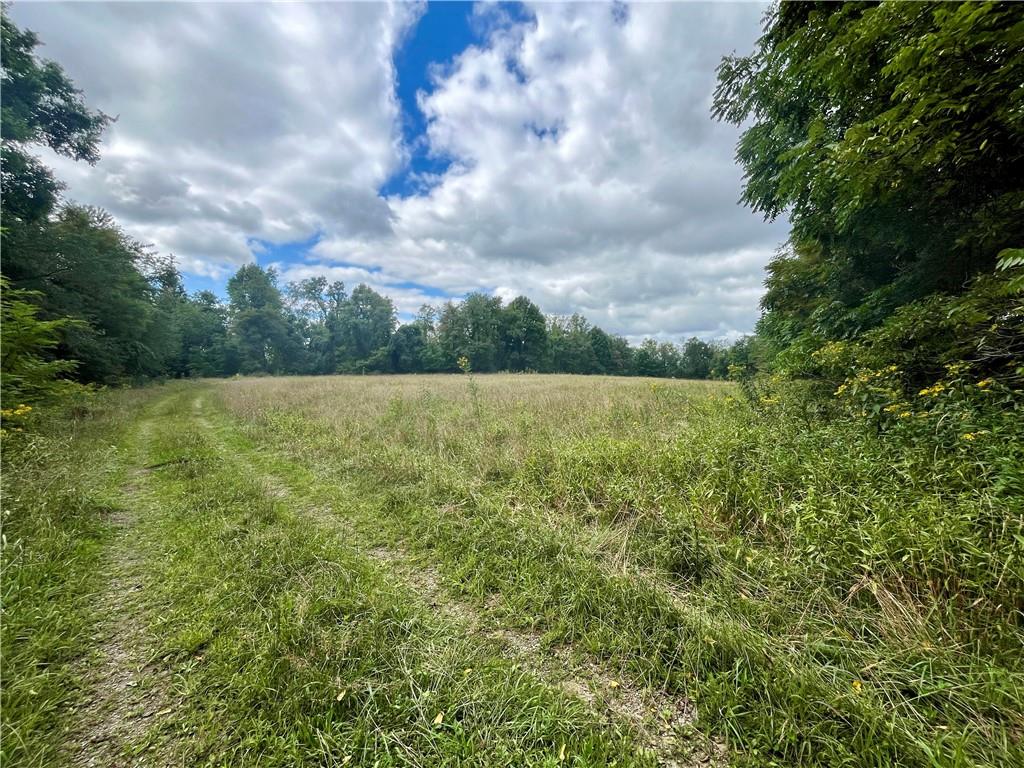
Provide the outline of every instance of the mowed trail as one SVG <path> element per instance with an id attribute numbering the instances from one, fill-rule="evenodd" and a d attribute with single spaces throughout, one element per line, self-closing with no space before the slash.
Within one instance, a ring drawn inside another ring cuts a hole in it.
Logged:
<path id="1" fill-rule="evenodd" d="M 159 722 L 174 710 L 168 695 L 168 673 L 152 655 L 154 643 L 147 635 L 146 616 L 150 609 L 143 590 L 145 563 L 139 552 L 141 535 L 138 525 L 145 476 L 153 470 L 143 465 L 131 466 L 122 488 L 124 505 L 113 510 L 108 521 L 115 530 L 104 560 L 104 571 L 109 580 L 104 590 L 98 595 L 95 610 L 97 621 L 91 651 L 79 664 L 86 695 L 74 713 L 74 723 L 64 745 L 69 764 L 77 768 L 116 768 L 122 766 L 166 766 L 172 762 L 150 737 L 159 730 Z M 153 421 L 145 417 L 137 424 L 135 439 L 145 445 Z M 133 456 L 132 464 L 138 464 L 138 456 Z"/>
<path id="2" fill-rule="evenodd" d="M 722 748 L 693 730 L 693 708 L 685 699 L 648 686 L 583 649 L 567 644 L 549 645 L 542 630 L 504 625 L 499 594 L 484 600 L 467 599 L 427 558 L 374 535 L 365 522 L 347 514 L 344 484 L 314 477 L 284 457 L 248 447 L 229 417 L 203 392 L 196 396 L 169 395 L 143 413 L 135 429 L 122 489 L 127 514 L 117 521 L 118 531 L 109 553 L 111 582 L 96 608 L 101 617 L 94 658 L 86 676 L 88 705 L 76 714 L 78 724 L 68 744 L 71 766 L 172 765 L 182 763 L 181 740 L 190 738 L 179 711 L 202 704 L 203 691 L 192 687 L 187 679 L 194 660 L 183 666 L 159 657 L 162 639 L 149 630 L 154 607 L 142 586 L 162 547 L 144 539 L 154 528 L 137 524 L 141 518 L 166 514 L 162 485 L 199 457 L 190 456 L 188 444 L 168 458 L 167 440 L 159 447 L 154 435 L 173 421 L 175 429 L 202 447 L 202 454 L 214 457 L 222 470 L 242 474 L 268 501 L 309 522 L 361 556 L 382 582 L 395 584 L 418 611 L 436 616 L 453 643 L 469 640 L 483 653 L 517 669 L 558 698 L 566 698 L 590 712 L 598 728 L 629 735 L 638 752 L 622 756 L 678 768 L 725 763 Z M 555 750 L 559 765 L 567 759 L 565 743 Z M 229 731 L 234 723 L 211 724 Z"/>

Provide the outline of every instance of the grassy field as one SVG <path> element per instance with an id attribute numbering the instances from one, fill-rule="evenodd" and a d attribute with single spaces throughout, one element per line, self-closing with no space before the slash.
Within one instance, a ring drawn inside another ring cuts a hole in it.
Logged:
<path id="1" fill-rule="evenodd" d="M 178 384 L 105 394 L 4 449 L 3 764 L 26 765 L 602 766 L 607 765 L 1007 766 L 1024 764 L 1023 517 L 1018 501 L 999 494 L 981 465 L 886 441 L 849 425 L 808 423 L 797 414 L 750 408 L 731 384 L 561 376 L 500 375 L 241 379 Z"/>

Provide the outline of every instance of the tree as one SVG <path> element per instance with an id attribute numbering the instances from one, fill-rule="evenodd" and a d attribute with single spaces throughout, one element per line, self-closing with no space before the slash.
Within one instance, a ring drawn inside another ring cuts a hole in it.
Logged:
<path id="1" fill-rule="evenodd" d="M 488 372 L 498 370 L 501 358 L 502 303 L 500 297 L 493 297 L 480 293 L 470 293 L 459 305 L 449 301 L 442 310 L 438 325 L 439 340 L 449 370 L 454 370 L 456 360 L 464 356 L 469 360 L 473 371 Z"/>
<path id="2" fill-rule="evenodd" d="M 347 299 L 338 303 L 335 330 L 340 349 L 339 370 L 360 371 L 366 368 L 371 357 L 376 353 L 383 353 L 397 324 L 397 315 L 392 300 L 379 294 L 364 284 L 359 284 Z"/>
<path id="3" fill-rule="evenodd" d="M 310 373 L 334 373 L 338 368 L 346 341 L 342 338 L 341 313 L 348 299 L 343 282 L 338 281 L 328 284 L 325 277 L 317 276 L 289 284 L 286 291 L 289 309 L 292 315 L 293 324 L 304 341 Z"/>
<path id="4" fill-rule="evenodd" d="M 547 332 L 546 321 L 538 306 L 524 296 L 519 296 L 511 301 L 502 312 L 501 319 L 502 368 L 513 371 L 538 370 L 542 368 L 547 350 Z"/>
<path id="5" fill-rule="evenodd" d="M 388 362 L 388 371 L 395 373 L 412 373 L 423 372 L 426 368 L 427 339 L 424 327 L 417 323 L 411 323 L 399 327 L 391 337 L 387 348 Z"/>
<path id="6" fill-rule="evenodd" d="M 685 342 L 679 362 L 679 376 L 690 379 L 707 379 L 710 374 L 713 355 L 713 348 L 708 344 L 693 336 Z"/>
<path id="7" fill-rule="evenodd" d="M 594 356 L 596 373 L 607 374 L 621 373 L 619 366 L 614 358 L 612 338 L 597 326 L 593 326 L 588 332 L 590 346 Z"/>
<path id="8" fill-rule="evenodd" d="M 239 368 L 242 373 L 280 373 L 293 369 L 299 355 L 300 345 L 286 318 L 281 294 L 276 283 L 276 274 L 272 268 L 264 269 L 254 263 L 242 267 L 228 282 L 227 289 L 230 301 L 229 310 L 231 328 L 237 340 L 239 355 Z"/>
<path id="9" fill-rule="evenodd" d="M 228 313 L 212 292 L 202 291 L 187 299 L 181 308 L 178 327 L 181 338 L 182 362 L 178 369 L 180 375 L 209 377 L 234 375 L 239 369 L 238 351 L 233 338 L 228 335 Z"/>
<path id="10" fill-rule="evenodd" d="M 99 136 L 110 121 L 109 117 L 86 106 L 79 91 L 55 62 L 38 59 L 34 50 L 40 42 L 34 32 L 19 29 L 8 17 L 4 7 L 0 13 L 2 73 L 2 114 L 0 125 L 4 226 L 9 229 L 18 222 L 40 221 L 54 209 L 61 185 L 41 162 L 28 152 L 28 147 L 42 145 L 65 157 L 94 163 L 98 158 Z"/>
<path id="11" fill-rule="evenodd" d="M 764 345 L 758 336 L 743 336 L 730 345 L 715 345 L 712 349 L 712 357 L 709 373 L 710 377 L 721 380 L 733 378 L 743 378 L 751 376 L 762 364 L 762 356 L 759 347 Z"/>
<path id="12" fill-rule="evenodd" d="M 857 337 L 892 314 L 897 307 L 938 292 L 961 293 L 972 276 L 992 269 L 1000 250 L 1024 243 L 1024 88 L 1023 18 L 1018 5 L 993 3 L 925 4 L 918 3 L 842 4 L 795 2 L 778 4 L 767 17 L 766 30 L 752 55 L 723 60 L 713 106 L 715 116 L 745 127 L 736 152 L 747 179 L 742 199 L 770 219 L 787 212 L 792 225 L 791 247 L 771 262 L 761 333 L 782 348 L 808 338 L 812 348 L 825 340 Z"/>
<path id="13" fill-rule="evenodd" d="M 638 376 L 661 377 L 666 376 L 657 343 L 654 339 L 649 338 L 644 340 L 634 354 L 634 371 Z"/>
<path id="14" fill-rule="evenodd" d="M 48 322 L 69 318 L 75 321 L 52 326 L 60 333 L 59 343 L 41 354 L 78 362 L 73 375 L 85 381 L 115 382 L 123 378 L 151 375 L 160 369 L 167 339 L 164 327 L 155 322 L 154 286 L 140 270 L 152 255 L 141 244 L 127 237 L 105 212 L 91 208 L 57 205 L 61 185 L 29 150 L 43 145 L 63 156 L 92 163 L 98 159 L 98 140 L 110 118 L 86 107 L 81 95 L 57 64 L 37 58 L 34 50 L 40 43 L 33 32 L 16 28 L 4 9 L 0 13 L 2 37 L 2 162 L 0 206 L 4 224 L 2 232 L 3 275 L 39 308 L 39 319 Z"/>
<path id="15" fill-rule="evenodd" d="M 152 375 L 161 365 L 163 328 L 157 322 L 154 303 L 157 288 L 140 270 L 153 260 L 147 248 L 126 235 L 106 212 L 95 208 L 66 206 L 41 226 L 17 226 L 9 233 L 4 252 L 3 272 L 19 287 L 32 291 L 44 319 L 71 318 L 82 321 L 66 327 L 55 353 L 58 357 L 80 361 L 74 373 L 80 380 L 112 383 L 121 379 Z"/>
<path id="16" fill-rule="evenodd" d="M 591 374 L 600 372 L 599 364 L 591 343 L 591 325 L 583 316 L 577 313 L 567 318 L 555 317 L 550 319 L 548 332 L 550 361 L 549 371 L 582 374 Z"/>
<path id="17" fill-rule="evenodd" d="M 660 367 L 662 372 L 661 375 L 671 378 L 677 378 L 683 375 L 683 361 L 679 350 L 675 345 L 668 342 L 664 342 L 658 345 L 658 355 Z"/>

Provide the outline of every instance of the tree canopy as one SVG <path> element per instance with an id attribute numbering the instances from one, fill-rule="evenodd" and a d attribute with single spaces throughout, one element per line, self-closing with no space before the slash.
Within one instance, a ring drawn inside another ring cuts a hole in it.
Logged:
<path id="1" fill-rule="evenodd" d="M 769 218 L 787 214 L 792 224 L 791 244 L 770 263 L 760 333 L 783 348 L 808 337 L 824 340 L 854 338 L 884 321 L 900 306 L 938 292 L 956 294 L 966 290 L 972 277 L 992 270 L 1001 251 L 1024 243 L 1024 40 L 1024 12 L 1012 3 L 855 3 L 789 2 L 776 5 L 766 17 L 765 31 L 751 55 L 726 57 L 721 64 L 713 111 L 717 117 L 745 127 L 736 152 L 746 176 L 743 201 Z"/>

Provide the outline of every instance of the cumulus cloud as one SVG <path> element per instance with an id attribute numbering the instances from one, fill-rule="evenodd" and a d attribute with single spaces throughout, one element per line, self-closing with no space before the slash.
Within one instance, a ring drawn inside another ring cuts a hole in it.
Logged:
<path id="1" fill-rule="evenodd" d="M 379 237 L 390 232 L 391 212 L 376 191 L 404 159 L 394 92 L 393 51 L 423 8 L 406 4 L 78 3 L 24 3 L 11 8 L 16 22 L 38 31 L 45 44 L 41 54 L 57 59 L 84 91 L 91 105 L 119 118 L 105 133 L 101 162 L 93 168 L 48 156 L 72 198 L 109 209 L 131 234 L 177 256 L 185 271 L 215 276 L 253 259 L 248 243 L 255 238 L 271 242 L 301 241 L 322 230 L 357 236 Z"/>
<path id="2" fill-rule="evenodd" d="M 121 117 L 109 133 L 102 161 L 95 169 L 63 162 L 57 170 L 75 197 L 107 207 L 138 236 L 176 254 L 190 273 L 213 275 L 251 259 L 254 240 L 278 243 L 321 237 L 303 261 L 279 265 L 285 280 L 319 273 L 351 283 L 363 281 L 394 297 L 404 313 L 439 291 L 454 295 L 481 289 L 509 298 L 524 292 L 550 313 L 582 312 L 598 325 L 633 338 L 733 337 L 753 328 L 765 265 L 785 233 L 785 223 L 768 224 L 737 204 L 743 179 L 733 160 L 736 129 L 712 122 L 709 112 L 715 68 L 724 53 L 749 50 L 759 33 L 762 7 L 746 4 L 538 4 L 511 16 L 494 6 L 478 6 L 475 22 L 485 33 L 480 43 L 433 69 L 433 87 L 417 99 L 428 126 L 418 141 L 452 164 L 413 195 L 383 197 L 377 192 L 394 173 L 409 172 L 395 93 L 394 53 L 423 11 L 422 6 L 358 4 L 304 5 L 16 5 L 16 19 L 37 30 L 96 106 Z"/>
<path id="3" fill-rule="evenodd" d="M 690 5 L 646 4 L 629 7 L 625 14 L 608 5 L 538 4 L 533 22 L 496 27 L 487 45 L 467 50 L 419 101 L 429 120 L 428 137 L 433 150 L 456 158 L 454 167 L 427 195 L 391 202 L 396 214 L 395 234 L 410 243 L 443 242 L 459 244 L 463 274 L 507 297 L 523 291 L 554 312 L 582 311 L 597 323 L 635 337 L 650 334 L 664 337 L 733 335 L 753 327 L 765 264 L 785 232 L 782 225 L 771 226 L 737 205 L 742 178 L 732 159 L 736 129 L 714 123 L 709 116 L 715 68 L 724 53 L 749 47 L 758 34 L 761 9 L 746 5 Z M 395 261 L 409 261 L 408 248 Z"/>

